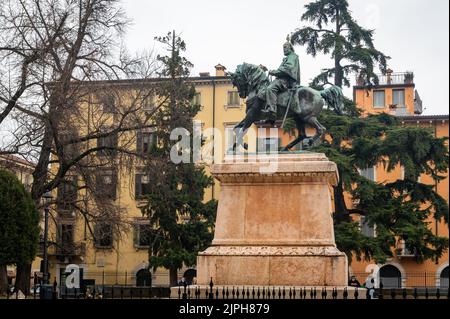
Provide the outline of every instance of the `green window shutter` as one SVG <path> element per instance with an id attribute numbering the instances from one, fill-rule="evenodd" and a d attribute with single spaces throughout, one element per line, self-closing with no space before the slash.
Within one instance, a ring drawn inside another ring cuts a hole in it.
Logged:
<path id="1" fill-rule="evenodd" d="M 133 226 L 133 246 L 135 247 L 139 247 L 139 225 L 136 223 L 134 223 Z"/>
<path id="2" fill-rule="evenodd" d="M 141 183 L 141 179 L 142 175 L 140 174 L 136 174 L 135 177 L 135 198 L 137 198 L 141 196 L 142 192 L 142 187 L 141 189 L 142 184 Z"/>
<path id="3" fill-rule="evenodd" d="M 116 172 L 113 172 L 112 175 L 111 192 L 111 196 L 113 200 L 116 200 L 117 196 L 117 195 L 118 177 Z"/>
<path id="4" fill-rule="evenodd" d="M 140 154 L 143 150 L 142 149 L 143 139 L 142 132 L 138 131 L 136 137 L 136 152 Z"/>

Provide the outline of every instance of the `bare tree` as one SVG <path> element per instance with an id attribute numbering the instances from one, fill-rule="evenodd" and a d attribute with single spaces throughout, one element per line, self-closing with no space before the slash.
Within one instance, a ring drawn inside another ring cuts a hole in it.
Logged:
<path id="1" fill-rule="evenodd" d="M 36 163 L 31 191 L 33 200 L 39 205 L 41 196 L 47 191 L 67 186 L 68 180 L 73 177 L 72 186 L 78 194 L 83 193 L 82 199 L 59 195 L 55 200 L 55 207 L 69 201 L 72 209 L 82 215 L 93 235 L 90 224 L 106 220 L 119 228 L 121 228 L 120 207 L 114 204 L 114 198 L 105 196 L 105 187 L 99 186 L 97 174 L 102 169 L 117 174 L 110 170 L 122 163 L 130 165 L 137 154 L 132 144 L 135 139 L 136 131 L 153 126 L 151 119 L 158 106 L 148 107 L 154 95 L 158 93 L 158 85 L 145 80 L 152 77 L 157 66 L 151 56 L 131 58 L 121 46 L 121 38 L 129 22 L 119 6 L 119 0 L 19 0 L 1 2 L 0 10 L 0 125 L 7 119 L 14 122 L 8 146 L 3 146 L 1 152 L 19 154 Z M 28 293 L 30 265 L 17 265 L 16 288 Z M 128 82 L 134 85 L 124 89 L 122 79 L 136 79 Z M 56 212 L 53 217 L 57 220 L 58 216 Z"/>

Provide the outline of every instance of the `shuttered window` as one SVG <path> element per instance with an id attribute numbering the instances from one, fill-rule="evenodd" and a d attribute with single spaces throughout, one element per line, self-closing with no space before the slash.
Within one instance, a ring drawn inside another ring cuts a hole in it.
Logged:
<path id="1" fill-rule="evenodd" d="M 360 170 L 360 175 L 370 180 L 375 181 L 375 168 L 373 167 L 371 167 L 366 169 Z"/>
<path id="2" fill-rule="evenodd" d="M 366 236 L 369 237 L 376 237 L 375 228 L 374 226 L 370 226 L 367 220 L 366 216 L 361 216 L 360 219 L 360 225 L 361 233 Z"/>
<path id="3" fill-rule="evenodd" d="M 386 105 L 385 100 L 385 91 L 383 90 L 378 90 L 373 92 L 373 107 L 376 108 L 385 108 Z"/>
<path id="4" fill-rule="evenodd" d="M 97 141 L 97 147 L 100 148 L 105 147 L 105 149 L 101 149 L 96 153 L 100 156 L 112 156 L 116 154 L 117 152 L 116 148 L 118 147 L 118 137 L 117 133 L 113 133 L 106 136 L 98 138 Z"/>
<path id="5" fill-rule="evenodd" d="M 137 134 L 136 143 L 136 147 L 137 153 L 142 154 L 149 154 L 154 148 L 157 144 L 157 140 L 156 133 L 154 132 L 146 132 L 139 131 Z"/>
<path id="6" fill-rule="evenodd" d="M 258 138 L 257 141 L 257 152 L 267 153 L 274 152 L 278 151 L 281 145 L 281 138 L 274 138 L 271 137 L 267 138 Z"/>
<path id="7" fill-rule="evenodd" d="M 405 93 L 404 89 L 396 89 L 394 90 L 393 91 L 393 104 L 396 105 L 398 106 L 396 107 L 405 107 Z"/>
<path id="8" fill-rule="evenodd" d="M 150 182 L 148 176 L 149 175 L 141 174 L 136 174 L 135 177 L 135 198 L 138 198 L 144 195 L 149 194 L 150 190 Z"/>
<path id="9" fill-rule="evenodd" d="M 113 231 L 112 226 L 110 223 L 104 222 L 100 222 L 95 225 L 94 236 L 95 234 L 95 239 L 94 243 L 97 248 L 108 248 L 112 247 L 113 241 Z"/>
<path id="10" fill-rule="evenodd" d="M 117 196 L 117 173 L 112 170 L 104 170 L 96 173 L 96 194 L 101 197 L 110 199 L 115 200 Z"/>
<path id="11" fill-rule="evenodd" d="M 237 91 L 228 91 L 227 100 L 227 105 L 230 106 L 239 106 L 240 104 L 240 99 L 239 95 Z"/>

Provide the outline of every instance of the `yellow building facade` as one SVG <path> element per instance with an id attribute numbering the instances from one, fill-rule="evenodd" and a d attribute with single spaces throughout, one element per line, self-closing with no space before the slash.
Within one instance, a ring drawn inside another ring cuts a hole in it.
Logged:
<path id="1" fill-rule="evenodd" d="M 131 169 L 124 167 L 119 167 L 115 178 L 116 190 L 115 202 L 121 209 L 129 224 L 128 230 L 120 234 L 119 238 L 105 238 L 99 242 L 94 241 L 88 227 L 80 215 L 63 211 L 56 207 L 56 218 L 50 221 L 50 235 L 51 241 L 48 247 L 50 276 L 52 283 L 55 279 L 60 285 L 64 286 L 66 275 L 66 267 L 72 263 L 80 267 L 82 279 L 94 284 L 109 284 L 148 285 L 150 281 L 152 286 L 169 286 L 169 275 L 167 270 L 161 269 L 154 271 L 148 268 L 148 248 L 142 235 L 145 231 L 146 221 L 142 216 L 139 206 L 138 192 L 145 188 L 145 183 L 151 182 L 141 175 L 138 166 Z M 195 125 L 199 125 L 206 134 L 208 142 L 215 145 L 214 152 L 208 160 L 208 164 L 222 160 L 226 150 L 230 145 L 225 145 L 225 135 L 230 136 L 229 130 L 245 116 L 245 102 L 239 98 L 237 91 L 232 85 L 229 77 L 225 76 L 225 67 L 219 64 L 216 68 L 216 74 L 212 76 L 206 73 L 202 73 L 197 77 L 191 77 L 190 82 L 194 84 L 196 90 L 195 103 L 201 105 L 201 110 L 194 120 Z M 220 185 L 216 184 L 205 191 L 205 200 L 217 197 Z M 124 92 L 130 88 L 130 83 L 120 81 L 104 83 L 98 85 L 113 85 L 120 91 L 122 85 Z M 42 248 L 40 254 L 33 263 L 32 272 L 41 275 Z M 195 269 L 180 269 L 179 276 L 195 277 Z M 57 196 L 67 196 L 63 187 L 59 187 L 52 195 Z M 80 191 L 77 198 L 83 197 L 84 193 Z M 80 131 L 87 131 L 87 127 L 80 127 Z M 137 150 L 139 141 L 133 142 Z M 152 86 L 152 79 L 147 83 Z"/>

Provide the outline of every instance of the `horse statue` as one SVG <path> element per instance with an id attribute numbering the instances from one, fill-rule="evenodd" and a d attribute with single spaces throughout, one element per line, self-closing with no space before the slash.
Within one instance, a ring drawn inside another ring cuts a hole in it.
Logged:
<path id="1" fill-rule="evenodd" d="M 298 85 L 278 95 L 277 100 L 277 119 L 283 119 L 283 125 L 287 117 L 292 117 L 296 125 L 298 132 L 298 136 L 281 150 L 286 151 L 301 142 L 301 149 L 307 149 L 318 144 L 322 136 L 326 130 L 324 126 L 320 124 L 317 118 L 326 103 L 332 109 L 338 114 L 342 114 L 343 104 L 343 94 L 341 89 L 337 86 L 332 86 L 324 90 L 320 91 L 307 87 Z M 237 146 L 241 146 L 245 149 L 248 149 L 248 145 L 242 141 L 248 129 L 253 123 L 265 119 L 265 114 L 262 110 L 266 102 L 266 89 L 270 82 L 269 78 L 266 74 L 262 67 L 247 63 L 238 65 L 235 73 L 229 72 L 233 86 L 238 88 L 240 98 L 247 98 L 246 105 L 246 116 L 240 123 L 235 126 L 233 130 L 236 137 L 236 141 L 231 149 L 235 151 Z M 316 133 L 313 137 L 308 138 L 305 131 L 305 124 L 309 124 L 316 129 Z"/>

